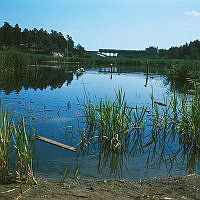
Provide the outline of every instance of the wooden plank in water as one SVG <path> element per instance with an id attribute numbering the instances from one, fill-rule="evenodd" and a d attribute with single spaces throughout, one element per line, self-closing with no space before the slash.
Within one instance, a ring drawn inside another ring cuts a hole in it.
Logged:
<path id="1" fill-rule="evenodd" d="M 77 150 L 77 149 L 68 145 L 67 145 L 54 141 L 55 140 L 51 140 L 47 138 L 41 136 L 37 136 L 36 139 L 43 141 L 56 146 L 67 149 L 71 151 L 76 152 Z"/>

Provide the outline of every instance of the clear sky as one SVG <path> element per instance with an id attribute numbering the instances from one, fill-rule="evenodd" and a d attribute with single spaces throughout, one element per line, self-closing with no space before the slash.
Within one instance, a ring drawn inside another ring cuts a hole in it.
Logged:
<path id="1" fill-rule="evenodd" d="M 178 46 L 183 44 L 200 38 L 200 0 L 1 0 L 0 7 L 0 27 L 6 22 L 10 23 L 13 27 L 17 22 L 22 29 L 26 28 L 31 29 L 35 28 L 39 29 L 42 28 L 50 32 L 52 29 L 61 32 L 65 35 L 70 34 L 77 45 L 79 43 L 88 50 L 97 50 L 101 48 L 130 49 L 144 49 L 150 46 L 157 46 L 160 48 L 168 48 L 172 46 Z"/>

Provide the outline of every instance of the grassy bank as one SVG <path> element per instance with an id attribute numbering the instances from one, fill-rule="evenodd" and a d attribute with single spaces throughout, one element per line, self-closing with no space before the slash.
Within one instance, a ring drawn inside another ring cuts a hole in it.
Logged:
<path id="1" fill-rule="evenodd" d="M 54 60 L 56 59 L 51 56 L 49 56 L 37 54 L 26 53 L 14 50 L 3 50 L 5 51 L 0 51 L 0 70 L 7 71 L 21 70 L 25 69 L 28 65 L 41 63 L 40 62 L 42 61 L 47 60 Z"/>
<path id="2" fill-rule="evenodd" d="M 36 62 L 46 61 L 63 62 L 72 62 L 76 63 L 78 62 L 84 64 L 91 64 L 102 65 L 107 64 L 128 65 L 126 66 L 135 65 L 137 66 L 144 65 L 148 64 L 154 66 L 158 66 L 162 67 L 167 65 L 191 65 L 200 66 L 200 62 L 199 60 L 195 60 L 173 59 L 165 59 L 159 58 L 161 59 L 153 58 L 155 59 L 145 58 L 128 58 L 106 57 L 76 57 L 78 56 L 70 57 L 55 57 L 48 55 L 37 54 L 29 53 L 13 49 L 11 49 L 9 50 L 0 51 L 0 55 L 1 59 L 0 62 L 0 66 L 5 67 L 13 67 L 22 66 L 25 64 L 33 64 Z"/>

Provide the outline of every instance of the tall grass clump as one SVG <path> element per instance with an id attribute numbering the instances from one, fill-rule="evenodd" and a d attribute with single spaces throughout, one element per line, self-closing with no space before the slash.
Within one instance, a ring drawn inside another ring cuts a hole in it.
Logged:
<path id="1" fill-rule="evenodd" d="M 174 91 L 171 95 L 164 98 L 164 102 L 159 102 L 153 94 L 151 96 L 151 102 L 145 107 L 141 107 L 137 106 L 133 108 L 128 105 L 125 98 L 125 94 L 121 90 L 115 91 L 115 99 L 111 100 L 107 98 L 101 99 L 96 98 L 93 100 L 89 95 L 85 95 L 86 99 L 85 103 L 81 105 L 81 108 L 83 120 L 83 127 L 81 131 L 81 148 L 89 150 L 89 146 L 93 146 L 98 152 L 99 162 L 98 168 L 103 168 L 109 166 L 113 173 L 118 167 L 122 166 L 121 162 L 125 158 L 127 153 L 137 154 L 140 153 L 147 153 L 147 165 L 158 163 L 159 166 L 164 163 L 171 168 L 177 157 L 181 158 L 182 157 L 187 166 L 187 169 L 194 169 L 195 165 L 200 162 L 200 88 L 198 83 L 194 87 L 193 93 L 183 94 L 179 94 Z M 169 146 L 173 144 L 177 144 L 172 149 Z"/>
<path id="2" fill-rule="evenodd" d="M 200 92 L 199 88 L 196 88 L 193 95 L 185 96 L 182 98 L 180 110 L 180 117 L 177 123 L 179 130 L 178 135 L 179 133 L 179 143 L 182 145 L 183 149 L 183 155 L 184 159 L 185 157 L 189 160 L 188 164 L 188 168 L 194 168 L 195 164 L 199 162 L 200 160 Z"/>
<path id="3" fill-rule="evenodd" d="M 133 145 L 133 138 L 135 138 L 139 132 L 139 130 L 143 128 L 145 112 L 146 112 L 144 108 L 141 109 L 129 107 L 125 99 L 125 93 L 123 93 L 121 89 L 115 92 L 115 100 L 113 101 L 107 98 L 94 101 L 92 101 L 90 97 L 86 94 L 86 100 L 85 104 L 81 105 L 82 107 L 83 116 L 85 120 L 85 128 L 82 132 L 82 144 L 85 143 L 89 144 L 97 142 L 100 146 L 100 150 L 101 149 L 109 148 L 110 151 L 119 151 L 119 149 L 124 150 L 131 142 Z"/>
<path id="4" fill-rule="evenodd" d="M 154 97 L 152 95 L 152 107 L 148 116 L 148 125 L 150 129 L 149 137 L 144 146 L 145 148 L 149 148 L 149 161 L 156 157 L 158 158 L 158 163 L 168 162 L 173 163 L 178 155 L 183 158 L 184 162 L 186 160 L 187 169 L 195 169 L 195 163 L 198 163 L 200 160 L 200 92 L 199 87 L 194 86 L 193 94 L 177 94 L 174 90 L 174 93 L 169 97 L 165 99 L 165 104 L 156 102 Z M 176 141 L 178 145 L 176 151 L 171 151 L 168 147 L 168 143 L 174 143 Z"/>
<path id="5" fill-rule="evenodd" d="M 11 140 L 13 131 L 12 124 L 9 122 L 8 115 L 7 111 L 4 109 L 2 109 L 0 119 L 1 117 L 0 128 L 0 180 L 3 182 L 7 182 L 9 178 L 10 156 Z"/>
<path id="6" fill-rule="evenodd" d="M 34 177 L 33 166 L 33 162 L 35 153 L 36 135 L 35 131 L 32 129 L 28 130 L 25 125 L 24 119 L 22 119 L 21 123 L 18 125 L 14 125 L 14 145 L 16 152 L 16 171 L 17 179 L 19 179 L 21 181 L 25 180 L 28 181 L 32 181 L 36 183 L 37 183 Z"/>
<path id="7" fill-rule="evenodd" d="M 0 181 L 5 182 L 13 181 L 14 179 L 20 181 L 31 181 L 36 183 L 34 176 L 33 162 L 34 158 L 36 141 L 36 134 L 34 130 L 29 128 L 25 125 L 24 119 L 16 125 L 16 123 L 10 121 L 8 112 L 6 109 L 2 109 L 0 115 L 0 120 L 1 118 L 0 125 Z M 11 154 L 15 156 L 15 166 L 11 165 L 10 160 Z M 15 154 L 13 151 L 15 148 Z"/>

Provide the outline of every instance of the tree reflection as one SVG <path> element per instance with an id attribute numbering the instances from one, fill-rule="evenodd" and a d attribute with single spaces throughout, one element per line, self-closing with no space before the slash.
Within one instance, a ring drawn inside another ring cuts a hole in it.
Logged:
<path id="1" fill-rule="evenodd" d="M 27 70 L 24 70 L 8 72 L 3 71 L 5 72 L 0 71 L 0 89 L 4 91 L 7 95 L 13 92 L 19 93 L 22 89 L 29 90 L 27 89 L 32 89 L 36 90 L 38 89 L 43 90 L 50 86 L 51 90 L 58 88 L 61 88 L 65 81 L 67 85 L 70 85 L 73 80 L 73 75 L 74 77 L 75 72 L 71 71 L 71 69 L 54 67 L 31 67 Z M 77 75 L 81 77 L 81 74 Z"/>

